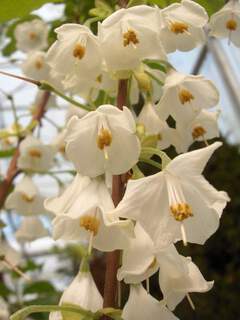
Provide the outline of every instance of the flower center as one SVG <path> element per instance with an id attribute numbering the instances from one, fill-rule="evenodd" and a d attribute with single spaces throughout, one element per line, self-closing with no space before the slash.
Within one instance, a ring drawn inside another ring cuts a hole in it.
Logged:
<path id="1" fill-rule="evenodd" d="M 41 158 L 42 156 L 42 154 L 39 150 L 35 149 L 31 149 L 31 151 L 30 149 L 28 153 L 31 157 L 36 158 Z"/>
<path id="2" fill-rule="evenodd" d="M 37 33 L 33 32 L 30 32 L 29 35 L 30 40 L 36 40 L 37 36 Z"/>
<path id="3" fill-rule="evenodd" d="M 86 52 L 86 48 L 79 43 L 77 43 L 74 48 L 73 51 L 73 56 L 78 59 L 80 60 L 84 58 L 82 57 L 84 57 Z"/>
<path id="4" fill-rule="evenodd" d="M 178 34 L 182 34 L 187 31 L 188 31 L 189 27 L 186 23 L 182 22 L 177 22 L 178 21 L 174 22 L 171 22 L 170 26 L 170 30 L 174 33 L 178 35 Z"/>
<path id="5" fill-rule="evenodd" d="M 98 232 L 100 223 L 99 219 L 94 216 L 88 215 L 86 215 L 80 218 L 80 227 L 86 228 L 85 229 L 88 231 L 92 232 L 94 236 L 96 236 Z"/>
<path id="6" fill-rule="evenodd" d="M 193 216 L 192 210 L 190 206 L 186 203 L 176 203 L 178 204 L 171 205 L 170 208 L 172 214 L 176 221 L 180 221 L 180 222 L 188 218 Z"/>
<path id="7" fill-rule="evenodd" d="M 30 203 L 34 201 L 34 196 L 30 196 L 23 192 L 21 192 L 21 198 L 26 202 Z"/>
<path id="8" fill-rule="evenodd" d="M 233 19 L 231 19 L 227 21 L 226 24 L 226 28 L 231 31 L 236 31 L 236 30 L 238 26 L 237 21 Z"/>
<path id="9" fill-rule="evenodd" d="M 131 44 L 131 42 L 134 46 L 135 45 L 139 43 L 138 37 L 137 39 L 137 34 L 131 29 L 130 29 L 125 33 L 123 35 L 123 43 L 124 47 L 125 47 Z"/>
<path id="10" fill-rule="evenodd" d="M 40 70 L 41 69 L 43 68 L 43 61 L 39 59 L 35 61 L 35 65 L 36 69 Z"/>
<path id="11" fill-rule="evenodd" d="M 104 148 L 110 146 L 112 141 L 112 137 L 111 132 L 107 129 L 102 127 L 99 132 L 97 138 L 97 145 L 100 150 L 104 150 Z"/>
<path id="12" fill-rule="evenodd" d="M 190 101 L 194 99 L 194 97 L 191 92 L 185 89 L 181 89 L 179 92 L 178 97 L 179 95 L 179 99 L 181 103 L 182 104 L 184 105 L 186 103 L 192 102 Z"/>
<path id="13" fill-rule="evenodd" d="M 196 138 L 202 137 L 206 134 L 206 130 L 202 127 L 200 126 L 196 126 L 194 129 L 193 127 L 192 134 L 193 139 L 198 139 Z"/>

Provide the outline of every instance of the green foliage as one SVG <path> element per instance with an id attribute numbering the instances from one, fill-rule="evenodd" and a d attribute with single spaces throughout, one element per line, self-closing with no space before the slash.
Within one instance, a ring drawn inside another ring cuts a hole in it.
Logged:
<path id="1" fill-rule="evenodd" d="M 0 21 L 0 23 L 16 18 L 24 17 L 24 16 L 29 14 L 32 11 L 37 9 L 43 5 L 50 2 L 59 2 L 59 0 L 50 0 L 52 1 L 46 0 L 1 0 Z"/>
<path id="2" fill-rule="evenodd" d="M 30 283 L 26 285 L 23 291 L 24 294 L 28 294 L 35 293 L 40 295 L 45 294 L 51 294 L 56 293 L 56 291 L 54 287 L 50 282 L 46 281 L 35 281 L 37 282 Z"/>

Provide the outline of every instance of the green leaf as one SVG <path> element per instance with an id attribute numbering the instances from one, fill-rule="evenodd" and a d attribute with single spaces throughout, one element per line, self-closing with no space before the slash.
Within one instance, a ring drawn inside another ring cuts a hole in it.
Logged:
<path id="1" fill-rule="evenodd" d="M 0 23 L 5 22 L 12 19 L 22 17 L 28 14 L 32 11 L 39 8 L 40 7 L 46 3 L 53 2 L 59 2 L 59 0 L 1 0 L 0 21 Z"/>
<path id="2" fill-rule="evenodd" d="M 127 7 L 130 8 L 128 7 L 133 7 L 134 6 L 147 4 L 148 1 L 146 0 L 130 0 L 128 3 Z"/>
<path id="3" fill-rule="evenodd" d="M 50 282 L 46 281 L 38 281 L 36 282 L 27 284 L 24 289 L 23 292 L 25 294 L 37 293 L 38 294 L 52 294 L 56 292 L 55 288 L 53 286 Z"/>
<path id="4" fill-rule="evenodd" d="M 16 149 L 15 148 L 11 148 L 11 149 L 4 150 L 0 150 L 0 158 L 7 158 L 13 156 L 13 153 L 14 155 Z"/>
<path id="5" fill-rule="evenodd" d="M 164 65 L 161 61 L 157 60 L 153 60 L 147 59 L 142 62 L 147 65 L 150 68 L 155 70 L 159 70 L 165 73 L 167 72 L 167 67 L 165 63 Z"/>

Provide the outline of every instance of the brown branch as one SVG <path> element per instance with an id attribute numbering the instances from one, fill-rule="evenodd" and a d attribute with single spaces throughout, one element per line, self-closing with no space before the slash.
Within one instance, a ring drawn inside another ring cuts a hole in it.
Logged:
<path id="1" fill-rule="evenodd" d="M 1 182 L 0 187 L 0 210 L 3 206 L 5 201 L 11 187 L 14 179 L 14 178 L 22 171 L 17 168 L 17 163 L 19 155 L 19 148 L 18 146 L 10 162 L 6 175 L 5 179 Z M 34 120 L 40 122 L 45 112 L 45 108 L 50 96 L 50 93 L 46 91 L 47 92 L 44 92 L 34 115 L 33 114 L 32 120 Z M 19 143 L 22 140 L 20 139 Z"/>

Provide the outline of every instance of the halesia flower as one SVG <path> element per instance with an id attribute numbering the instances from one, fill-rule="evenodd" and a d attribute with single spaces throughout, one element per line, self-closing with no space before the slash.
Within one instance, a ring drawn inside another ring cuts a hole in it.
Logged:
<path id="1" fill-rule="evenodd" d="M 175 158 L 164 168 L 162 172 L 136 180 L 130 180 L 127 185 L 126 193 L 116 209 L 111 213 L 115 215 L 130 218 L 140 222 L 153 241 L 156 249 L 167 247 L 174 241 L 183 240 L 185 244 L 188 242 L 202 244 L 217 230 L 222 212 L 229 198 L 227 194 L 222 191 L 218 191 L 206 181 L 202 174 L 202 172 L 207 162 L 214 151 L 222 145 L 219 141 L 207 147 L 180 155 Z"/>
<path id="2" fill-rule="evenodd" d="M 53 160 L 55 153 L 55 149 L 50 145 L 46 145 L 42 143 L 39 139 L 35 138 L 32 136 L 27 136 L 20 144 L 20 155 L 17 164 L 18 168 L 25 170 L 43 172 L 49 170 L 49 169 L 53 164 Z"/>
<path id="3" fill-rule="evenodd" d="M 34 52 L 30 52 L 26 59 L 23 63 L 21 67 L 24 74 L 28 77 L 37 80 L 41 81 L 42 80 L 48 80 L 49 76 L 50 69 L 49 66 L 46 61 L 46 53 L 42 51 L 32 51 Z"/>
<path id="4" fill-rule="evenodd" d="M 6 200 L 5 207 L 8 209 L 16 210 L 17 213 L 24 216 L 41 215 L 39 214 L 47 213 L 43 206 L 44 197 L 40 193 L 37 187 L 34 183 L 31 177 L 27 176 L 24 176 L 21 181 L 17 183 L 13 191 L 8 196 Z"/>
<path id="5" fill-rule="evenodd" d="M 176 128 L 175 142 L 176 152 L 181 153 L 187 152 L 187 151 L 191 144 L 195 141 L 204 141 L 207 145 L 207 141 L 214 138 L 219 137 L 218 119 L 219 115 L 219 111 L 210 112 L 206 110 L 202 110 L 197 117 L 186 125 L 182 125 L 181 123 L 177 123 Z"/>
<path id="6" fill-rule="evenodd" d="M 190 298 L 189 293 L 193 292 L 197 292 L 201 293 L 209 291 L 213 286 L 214 281 L 206 281 L 203 277 L 200 271 L 196 265 L 192 261 L 190 257 L 186 257 L 179 255 L 175 247 L 172 244 L 168 249 L 163 251 L 156 254 L 157 260 L 160 267 L 159 276 L 159 281 L 160 287 L 162 291 L 164 300 L 170 310 L 174 310 L 177 305 L 187 296 L 191 304 L 193 308 L 194 306 Z"/>
<path id="7" fill-rule="evenodd" d="M 215 37 L 218 38 L 228 38 L 235 46 L 240 47 L 240 5 L 239 1 L 235 0 L 230 0 L 222 9 L 211 16 L 210 23 L 210 35 Z"/>
<path id="8" fill-rule="evenodd" d="M 91 179 L 88 177 L 84 177 L 77 174 L 73 181 L 60 196 L 48 199 L 45 202 L 45 206 L 49 211 L 53 212 L 56 216 L 52 223 L 53 225 L 53 239 L 74 240 L 90 240 L 93 236 L 93 247 L 94 247 L 102 251 L 111 251 L 117 249 L 122 249 L 128 246 L 129 231 L 132 235 L 132 226 L 131 221 L 108 218 L 108 216 L 104 213 L 113 209 L 114 207 L 110 194 L 102 178 Z"/>
<path id="9" fill-rule="evenodd" d="M 42 222 L 38 217 L 34 216 L 28 216 L 30 217 L 25 217 L 22 221 L 20 226 L 17 231 L 16 230 L 15 236 L 18 241 L 23 243 L 27 242 L 31 242 L 40 238 L 46 237 L 50 235 L 49 234 L 47 230 L 44 226 Z"/>
<path id="10" fill-rule="evenodd" d="M 177 320 L 178 318 L 170 311 L 166 308 L 163 301 L 159 301 L 146 292 L 142 285 L 131 285 L 130 290 L 130 294 L 127 302 L 123 310 L 122 317 L 123 320 L 144 320 L 148 319 L 155 320 L 161 319 L 162 320 Z"/>
<path id="11" fill-rule="evenodd" d="M 141 61 L 148 58 L 157 59 L 165 59 L 165 54 L 161 44 L 161 40 L 159 36 L 158 28 L 159 22 L 158 9 L 143 5 L 136 6 L 126 9 L 121 9 L 117 11 L 104 20 L 99 26 L 98 32 L 104 58 L 108 69 L 114 71 L 133 70 L 138 67 Z"/>
<path id="12" fill-rule="evenodd" d="M 68 131 L 66 139 L 66 152 L 67 156 L 74 164 L 78 172 L 91 177 L 95 177 L 107 172 L 114 174 L 122 174 L 128 171 L 137 163 L 140 152 L 140 143 L 136 135 L 136 128 L 135 121 L 132 114 L 129 109 L 125 107 L 121 110 L 111 105 L 104 105 L 99 107 L 96 111 L 90 112 L 81 119 L 74 117 L 69 121 L 67 129 Z"/>
<path id="13" fill-rule="evenodd" d="M 88 115 L 88 111 L 86 110 L 71 104 L 68 107 L 65 118 L 65 121 L 68 122 L 73 116 L 77 116 L 79 119 L 83 118 L 87 113 Z"/>
<path id="14" fill-rule="evenodd" d="M 73 306 L 80 307 L 85 310 L 93 312 L 97 312 L 98 310 L 102 309 L 103 305 L 103 299 L 97 288 L 92 276 L 90 272 L 83 272 L 79 271 L 78 275 L 74 279 L 67 289 L 65 289 L 61 298 L 59 305 L 69 305 Z M 48 320 L 53 320 L 76 319 L 80 319 L 81 317 L 80 315 L 76 316 L 76 314 L 69 312 L 51 312 Z"/>
<path id="15" fill-rule="evenodd" d="M 28 21 L 18 24 L 14 32 L 14 33 L 16 40 L 16 48 L 24 52 L 28 52 L 33 51 L 46 49 L 46 48 L 48 44 L 47 37 L 48 39 L 48 27 L 46 23 L 39 19 L 33 19 L 35 20 Z"/>
<path id="16" fill-rule="evenodd" d="M 8 320 L 10 316 L 10 314 L 8 306 L 4 299 L 1 296 L 0 299 L 0 319 L 3 320 Z"/>
<path id="17" fill-rule="evenodd" d="M 203 28 L 208 22 L 208 17 L 207 13 L 204 8 L 195 2 L 190 0 L 182 0 L 181 3 L 175 3 L 171 5 L 160 11 L 161 19 L 160 35 L 165 49 L 168 53 L 173 52 L 177 50 L 184 51 L 189 51 L 202 44 L 206 41 L 206 37 Z"/>
<path id="18" fill-rule="evenodd" d="M 0 242 L 0 255 L 2 258 L 3 256 L 5 261 L 1 261 L 0 259 L 0 271 L 5 268 L 7 267 L 11 267 L 11 266 L 15 267 L 19 264 L 21 260 L 21 256 L 20 252 L 16 251 L 13 247 L 9 245 L 9 243 L 4 240 Z M 6 264 L 6 262 L 8 263 L 10 264 Z M 0 318 L 1 320 L 1 316 Z"/>
<path id="19" fill-rule="evenodd" d="M 171 144 L 173 144 L 175 133 L 176 135 L 175 130 L 171 128 L 167 125 L 166 121 L 161 120 L 157 112 L 157 108 L 151 102 L 147 102 L 143 107 L 138 117 L 137 121 L 138 123 L 143 125 L 144 126 L 146 135 L 156 135 L 158 139 L 158 145 L 160 149 L 164 149 L 168 148 Z"/>
<path id="20" fill-rule="evenodd" d="M 136 223 L 135 230 L 134 228 L 135 238 L 130 239 L 129 246 L 123 250 L 122 261 L 122 265 L 118 272 L 117 277 L 119 281 L 123 280 L 127 283 L 139 283 L 148 278 L 152 275 L 158 270 L 159 266 L 156 259 L 155 254 L 155 250 L 153 242 L 149 236 L 141 226 L 139 223 Z"/>
<path id="21" fill-rule="evenodd" d="M 55 30 L 57 34 L 57 40 L 49 49 L 47 57 L 49 64 L 53 72 L 53 77 L 62 78 L 62 83 L 66 89 L 71 88 L 79 88 L 87 85 L 95 80 L 101 72 L 101 68 L 102 60 L 100 48 L 97 37 L 92 33 L 90 29 L 85 26 L 77 24 L 65 24 Z"/>
<path id="22" fill-rule="evenodd" d="M 163 94 L 161 99 L 158 105 L 159 110 L 159 114 L 162 119 L 167 119 L 170 114 L 176 121 L 176 122 L 187 123 L 195 118 L 199 114 L 202 109 L 207 109 L 217 105 L 219 101 L 219 93 L 217 89 L 211 81 L 206 79 L 200 75 L 196 76 L 192 75 L 188 75 L 180 73 L 174 70 L 171 70 L 168 75 L 165 83 L 163 89 Z"/>

